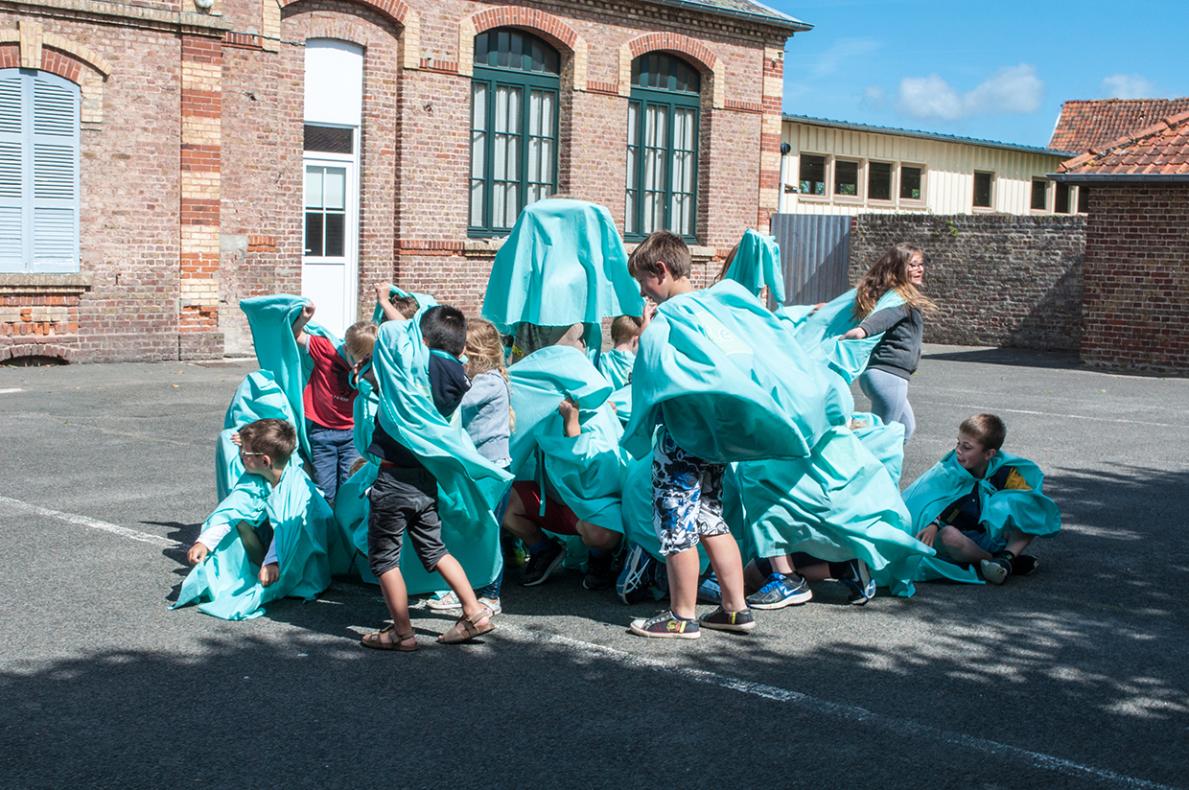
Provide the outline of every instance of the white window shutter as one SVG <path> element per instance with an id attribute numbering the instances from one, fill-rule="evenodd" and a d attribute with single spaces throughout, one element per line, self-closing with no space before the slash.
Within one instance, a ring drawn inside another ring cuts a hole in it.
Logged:
<path id="1" fill-rule="evenodd" d="M 23 154 L 24 140 L 22 125 L 22 78 L 17 70 L 6 70 L 0 74 L 0 272 L 24 271 L 25 267 L 24 248 Z"/>
<path id="2" fill-rule="evenodd" d="M 79 93 L 77 87 L 39 73 L 33 80 L 32 149 L 33 192 L 32 197 L 32 244 L 26 243 L 26 249 L 32 248 L 32 269 L 36 271 L 78 270 L 78 182 L 79 138 L 78 127 Z"/>

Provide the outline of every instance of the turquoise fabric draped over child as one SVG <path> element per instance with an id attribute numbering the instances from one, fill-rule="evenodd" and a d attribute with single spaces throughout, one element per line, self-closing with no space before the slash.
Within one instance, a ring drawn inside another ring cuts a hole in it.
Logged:
<path id="1" fill-rule="evenodd" d="M 558 327 L 581 323 L 586 326 L 585 338 L 588 349 L 597 354 L 602 345 L 602 318 L 621 315 L 641 316 L 644 304 L 638 286 L 628 272 L 626 251 L 609 212 L 605 207 L 577 200 L 549 199 L 532 203 L 522 211 L 512 231 L 496 255 L 481 314 L 504 334 L 513 335 L 518 323 Z"/>
<path id="2" fill-rule="evenodd" d="M 280 419 L 295 425 L 295 419 L 287 397 L 271 372 L 260 370 L 247 375 L 237 388 L 225 414 L 224 426 L 217 441 L 215 466 L 217 495 L 216 500 L 221 502 L 230 492 L 244 472 L 238 446 L 231 441 L 231 435 L 243 426 L 260 419 L 273 418 Z"/>
<path id="3" fill-rule="evenodd" d="M 598 368 L 616 390 L 623 388 L 629 383 L 636 356 L 634 352 L 621 349 L 612 349 L 601 354 L 599 358 Z"/>
<path id="4" fill-rule="evenodd" d="M 385 322 L 382 326 L 372 355 L 379 399 L 378 415 L 385 432 L 412 451 L 438 482 L 438 507 L 443 526 L 442 535 L 449 552 L 459 560 L 473 585 L 480 587 L 493 581 L 501 567 L 498 527 L 493 513 L 510 485 L 512 476 L 480 455 L 458 420 L 450 421 L 443 417 L 432 400 L 428 367 L 431 352 L 422 339 L 418 320 Z M 401 570 L 411 594 L 444 589 L 446 585 L 437 573 L 427 573 L 417 560 L 414 551 L 402 553 Z"/>
<path id="5" fill-rule="evenodd" d="M 1044 476 L 1039 467 L 1030 460 L 999 450 L 989 463 L 983 478 L 976 478 L 958 463 L 954 451 L 950 451 L 936 464 L 924 473 L 903 492 L 904 501 L 911 515 L 914 534 L 923 529 L 941 514 L 949 505 L 977 488 L 981 512 L 981 523 L 991 538 L 995 539 L 1009 526 L 1022 533 L 1042 537 L 1057 534 L 1061 527 L 1060 511 L 1056 504 L 1042 493 Z M 916 577 L 919 581 L 943 578 L 954 581 L 978 584 L 983 583 L 974 566 L 965 567 L 937 558 L 926 558 L 920 563 Z M 1015 467 L 1030 489 L 997 489 L 990 481 L 1000 469 L 1006 466 Z"/>
<path id="6" fill-rule="evenodd" d="M 327 539 L 335 527 L 330 509 L 312 482 L 300 467 L 296 454 L 277 485 L 271 489 L 264 479 L 255 475 L 245 475 L 203 524 L 204 530 L 218 521 L 234 527 L 201 563 L 192 568 L 183 583 L 174 609 L 196 602 L 200 611 L 226 620 L 243 620 L 260 616 L 267 604 L 284 596 L 311 600 L 329 586 L 331 575 Z M 259 567 L 250 559 L 236 526 L 240 523 L 260 524 L 266 517 L 273 529 L 280 575 L 274 584 L 266 588 L 258 582 Z"/>
<path id="7" fill-rule="evenodd" d="M 845 423 L 854 407 L 850 391 L 836 375 L 804 353 L 795 339 L 793 323 L 772 313 L 741 285 L 728 279 L 711 288 L 677 296 L 662 304 L 642 336 L 632 382 L 632 419 L 625 432 L 624 445 L 638 458 L 651 452 L 654 427 L 662 422 L 678 445 L 694 455 L 714 463 L 806 456 L 830 427 Z"/>
<path id="8" fill-rule="evenodd" d="M 303 459 L 311 459 L 304 409 L 303 393 L 312 372 L 313 365 L 308 353 L 299 346 L 293 333 L 293 324 L 308 301 L 304 297 L 289 295 L 270 295 L 241 300 L 240 305 L 248 320 L 253 339 L 254 349 L 261 368 L 272 373 L 275 380 L 289 402 L 298 436 L 298 445 Z M 314 323 L 308 323 L 303 330 L 309 334 L 326 337 L 332 341 L 342 355 L 342 341 L 324 328 Z"/>
<path id="9" fill-rule="evenodd" d="M 883 333 L 860 339 L 843 339 L 842 335 L 858 326 L 865 317 L 855 315 L 855 289 L 851 289 L 816 310 L 811 306 L 790 306 L 777 309 L 778 313 L 792 321 L 796 327 L 795 336 L 803 348 L 816 358 L 825 362 L 849 384 L 865 370 L 869 357 L 883 337 Z M 872 312 L 898 306 L 904 303 L 903 297 L 893 289 L 881 296 Z"/>
<path id="10" fill-rule="evenodd" d="M 724 277 L 739 283 L 758 298 L 766 286 L 770 295 L 777 305 L 785 301 L 785 288 L 780 249 L 774 238 L 749 228 L 744 233 L 736 249 L 734 258 Z"/>

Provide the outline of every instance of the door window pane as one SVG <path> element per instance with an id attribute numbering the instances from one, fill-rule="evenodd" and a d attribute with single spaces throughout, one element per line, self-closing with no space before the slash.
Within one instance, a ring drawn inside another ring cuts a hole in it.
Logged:
<path id="1" fill-rule="evenodd" d="M 323 253 L 323 214 L 319 212 L 311 212 L 307 211 L 305 217 L 305 255 L 311 257 L 321 257 Z"/>
<path id="2" fill-rule="evenodd" d="M 345 214 L 328 212 L 325 216 L 325 238 L 323 255 L 327 257 L 343 257 L 345 250 Z"/>

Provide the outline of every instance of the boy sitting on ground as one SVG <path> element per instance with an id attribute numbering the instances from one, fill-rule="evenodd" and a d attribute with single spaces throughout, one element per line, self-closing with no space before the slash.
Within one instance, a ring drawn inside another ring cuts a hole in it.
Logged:
<path id="1" fill-rule="evenodd" d="M 614 389 L 618 390 L 629 384 L 638 346 L 641 319 L 627 315 L 620 315 L 611 324 L 612 349 L 600 355 L 598 367 L 611 383 Z"/>
<path id="2" fill-rule="evenodd" d="M 370 321 L 359 321 L 347 328 L 342 355 L 331 340 L 323 336 L 308 333 L 304 330 L 316 311 L 313 302 L 306 305 L 293 325 L 295 340 L 308 352 L 313 364 L 309 382 L 303 392 L 303 404 L 308 426 L 308 435 L 314 479 L 329 503 L 333 504 L 339 485 L 349 478 L 352 465 L 359 456 L 353 441 L 353 408 L 357 392 L 350 384 L 350 374 L 355 364 L 370 358 L 377 333 L 377 326 Z"/>
<path id="3" fill-rule="evenodd" d="M 991 414 L 977 414 L 961 422 L 955 449 L 904 491 L 904 499 L 912 514 L 918 540 L 936 549 L 939 559 L 955 565 L 977 569 L 978 576 L 992 584 L 1003 584 L 1010 575 L 1026 576 L 1037 570 L 1038 559 L 1023 553 L 1036 536 L 1053 534 L 1060 529 L 1060 516 L 1055 504 L 1040 492 L 1043 476 L 1034 463 L 1001 451 L 1007 431 L 1001 419 Z"/>

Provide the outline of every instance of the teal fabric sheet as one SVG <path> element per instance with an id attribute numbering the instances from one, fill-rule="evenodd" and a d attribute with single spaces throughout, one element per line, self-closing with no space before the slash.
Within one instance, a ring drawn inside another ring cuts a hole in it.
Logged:
<path id="1" fill-rule="evenodd" d="M 632 389 L 630 384 L 616 390 L 608 397 L 608 401 L 615 410 L 616 414 L 622 425 L 626 427 L 629 423 L 632 415 Z"/>
<path id="2" fill-rule="evenodd" d="M 899 486 L 902 474 L 904 451 L 904 426 L 898 422 L 886 423 L 875 414 L 866 412 L 855 412 L 852 416 L 851 428 L 867 450 L 881 462 L 894 482 Z"/>
<path id="3" fill-rule="evenodd" d="M 425 311 L 439 303 L 432 295 L 406 291 L 394 285 L 389 287 L 389 296 L 399 296 L 403 297 L 411 296 L 417 300 L 418 310 L 412 320 L 418 320 Z M 385 315 L 382 307 L 378 302 L 373 311 L 372 319 L 375 324 L 379 325 L 385 322 Z"/>
<path id="4" fill-rule="evenodd" d="M 231 440 L 231 435 L 247 424 L 262 419 L 280 419 L 295 425 L 295 419 L 287 397 L 270 371 L 260 370 L 247 375 L 237 388 L 225 414 L 223 429 L 217 439 L 215 464 L 217 501 L 222 501 L 230 492 L 245 471 L 239 456 L 239 448 Z"/>
<path id="5" fill-rule="evenodd" d="M 803 552 L 825 561 L 865 560 L 878 584 L 899 596 L 913 595 L 912 580 L 919 560 L 935 552 L 912 537 L 910 517 L 900 498 L 897 482 L 856 432 L 843 425 L 829 430 L 807 458 L 738 463 L 731 470 L 743 505 L 742 522 L 729 520 L 746 559 Z M 896 430 L 869 426 L 864 433 L 878 445 L 882 445 L 881 430 L 895 436 Z"/>
<path id="6" fill-rule="evenodd" d="M 433 404 L 428 369 L 430 350 L 423 341 L 418 321 L 389 321 L 382 325 L 372 356 L 379 398 L 378 416 L 385 432 L 413 452 L 438 482 L 438 506 L 443 525 L 443 539 L 448 549 L 463 566 L 472 584 L 477 587 L 492 581 L 501 567 L 498 528 L 493 512 L 509 487 L 513 476 L 481 456 L 457 419 L 449 422 Z M 409 562 L 402 555 L 402 569 L 411 594 L 441 589 L 445 586 L 438 573 L 427 574 L 415 559 L 414 552 L 405 553 L 413 561 Z"/>
<path id="7" fill-rule="evenodd" d="M 599 370 L 608 380 L 614 389 L 620 389 L 629 384 L 636 356 L 635 352 L 616 349 L 612 349 L 601 354 L 598 365 Z"/>
<path id="8" fill-rule="evenodd" d="M 811 306 L 791 306 L 777 309 L 779 313 L 794 323 L 796 340 L 814 357 L 825 362 L 849 384 L 865 370 L 870 355 L 882 339 L 882 333 L 861 339 L 843 339 L 842 335 L 858 326 L 863 320 L 855 315 L 855 289 L 851 289 L 815 311 Z M 872 312 L 904 304 L 903 296 L 894 291 L 888 291 L 878 301 Z"/>
<path id="9" fill-rule="evenodd" d="M 233 528 L 204 561 L 193 568 L 183 582 L 175 608 L 196 602 L 200 611 L 226 620 L 242 620 L 259 616 L 267 604 L 285 596 L 311 600 L 330 584 L 331 573 L 327 542 L 334 525 L 331 510 L 310 479 L 298 466 L 290 464 L 276 487 L 271 488 L 262 477 L 246 474 L 204 523 L 204 529 L 217 522 L 229 524 Z M 266 588 L 258 582 L 259 566 L 250 561 L 235 525 L 241 522 L 259 524 L 266 516 L 274 531 L 280 575 L 277 582 Z"/>
<path id="10" fill-rule="evenodd" d="M 854 407 L 849 388 L 824 366 L 802 351 L 794 336 L 794 323 L 767 310 L 750 292 L 734 281 L 724 280 L 711 288 L 675 297 L 662 304 L 642 335 L 632 381 L 632 418 L 625 432 L 624 444 L 636 458 L 650 453 L 654 428 L 662 422 L 678 445 L 709 462 L 723 462 L 804 457 L 833 426 L 845 424 Z"/>
<path id="11" fill-rule="evenodd" d="M 581 519 L 616 532 L 623 532 L 620 500 L 629 457 L 620 444 L 622 425 L 607 401 L 611 388 L 606 379 L 580 351 L 572 347 L 550 346 L 535 352 L 508 369 L 512 404 L 517 419 L 511 443 L 512 468 L 524 470 L 523 475 L 535 480 L 542 472 L 550 490 Z M 581 434 L 574 438 L 565 437 L 558 405 L 567 397 L 575 400 L 580 410 Z"/>
<path id="12" fill-rule="evenodd" d="M 771 297 L 778 305 L 785 301 L 784 277 L 781 261 L 781 251 L 774 238 L 749 228 L 745 232 L 737 247 L 735 256 L 730 267 L 724 277 L 737 282 L 758 298 L 766 286 Z"/>
<path id="13" fill-rule="evenodd" d="M 601 319 L 621 315 L 641 316 L 644 306 L 638 285 L 628 272 L 627 254 L 609 211 L 603 206 L 570 199 L 547 199 L 526 206 L 496 256 L 482 308 L 482 316 L 495 324 L 503 334 L 514 335 L 516 324 L 527 323 L 543 326 L 568 326 L 583 322 L 587 347 L 595 352 L 602 347 Z"/>
<path id="14" fill-rule="evenodd" d="M 936 464 L 924 473 L 903 492 L 904 501 L 911 514 L 914 534 L 936 519 L 947 506 L 972 491 L 977 483 L 981 507 L 982 524 L 992 538 L 996 538 L 1009 526 L 1022 533 L 1042 537 L 1054 535 L 1060 531 L 1061 519 L 1059 508 L 1043 491 L 1044 476 L 1038 466 L 1030 460 L 1001 451 L 991 460 L 984 479 L 977 479 L 958 464 L 954 451 L 950 451 Z M 921 562 L 916 579 L 923 580 L 942 578 L 969 583 L 981 583 L 976 571 L 935 557 Z M 1015 467 L 1030 487 L 1030 490 L 997 490 L 987 481 L 1003 466 Z"/>

